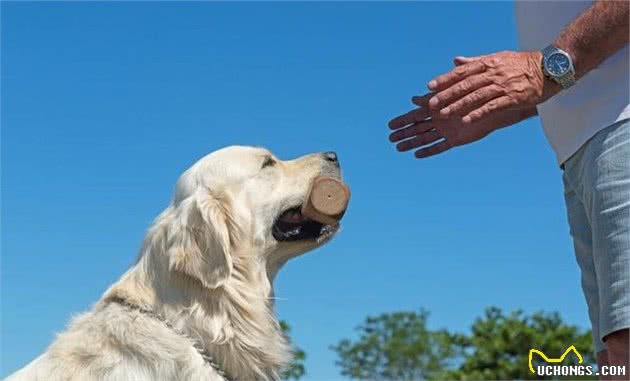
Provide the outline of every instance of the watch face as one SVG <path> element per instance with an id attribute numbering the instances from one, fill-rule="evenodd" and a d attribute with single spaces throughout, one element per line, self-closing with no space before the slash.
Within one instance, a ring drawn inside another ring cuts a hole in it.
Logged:
<path id="1" fill-rule="evenodd" d="M 569 58 L 565 55 L 561 53 L 554 53 L 548 57 L 546 63 L 546 68 L 549 73 L 553 76 L 561 76 L 565 74 L 569 71 L 570 67 L 570 62 Z"/>

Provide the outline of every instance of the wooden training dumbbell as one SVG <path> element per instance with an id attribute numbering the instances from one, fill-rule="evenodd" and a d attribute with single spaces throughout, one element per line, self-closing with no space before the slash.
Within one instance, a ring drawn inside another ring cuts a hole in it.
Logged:
<path id="1" fill-rule="evenodd" d="M 336 178 L 319 176 L 314 179 L 311 185 L 306 201 L 302 207 L 301 213 L 307 217 L 323 224 L 336 225 L 343 216 L 347 207 L 350 196 L 350 190 L 345 184 Z"/>

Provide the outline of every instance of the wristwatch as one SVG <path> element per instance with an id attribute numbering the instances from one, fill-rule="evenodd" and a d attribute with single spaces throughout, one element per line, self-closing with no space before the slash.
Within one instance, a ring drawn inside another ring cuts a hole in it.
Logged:
<path id="1" fill-rule="evenodd" d="M 563 89 L 567 89 L 575 84 L 575 71 L 571 57 L 568 53 L 552 45 L 550 45 L 542 50 L 543 59 L 542 60 L 542 67 L 544 75 L 561 85 Z"/>

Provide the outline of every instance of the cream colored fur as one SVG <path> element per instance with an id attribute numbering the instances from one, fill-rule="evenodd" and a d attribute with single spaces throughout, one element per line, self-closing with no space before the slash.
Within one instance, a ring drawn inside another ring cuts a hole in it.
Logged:
<path id="1" fill-rule="evenodd" d="M 319 174 L 339 176 L 338 168 L 315 153 L 292 161 L 275 160 L 275 164 L 263 168 L 262 164 L 272 155 L 269 151 L 259 148 L 232 146 L 212 153 L 201 159 L 179 178 L 172 203 L 157 217 L 147 233 L 137 262 L 109 289 L 90 311 L 76 317 L 41 356 L 7 379 L 11 381 L 37 380 L 42 381 L 217 381 L 223 379 L 203 361 L 190 340 L 175 333 L 160 321 L 110 302 L 111 297 L 121 297 L 162 314 L 176 327 L 200 342 L 228 374 L 240 381 L 278 379 L 280 369 L 291 359 L 291 350 L 274 315 L 272 281 L 277 271 L 288 259 L 317 247 L 329 239 L 331 234 L 316 241 L 278 242 L 271 236 L 271 227 L 281 212 L 304 201 L 310 181 Z"/>

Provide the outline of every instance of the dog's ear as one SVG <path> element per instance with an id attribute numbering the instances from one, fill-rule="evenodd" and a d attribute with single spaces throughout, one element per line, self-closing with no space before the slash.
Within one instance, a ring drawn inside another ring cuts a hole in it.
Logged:
<path id="1" fill-rule="evenodd" d="M 230 276 L 232 271 L 231 246 L 231 234 L 230 229 L 234 225 L 230 213 L 229 201 L 224 197 L 218 197 L 206 189 L 197 192 L 173 206 L 175 215 L 174 220 L 169 228 L 167 239 L 167 247 L 169 258 L 169 265 L 172 270 L 183 272 L 201 282 L 205 287 L 213 289 L 222 286 Z"/>

